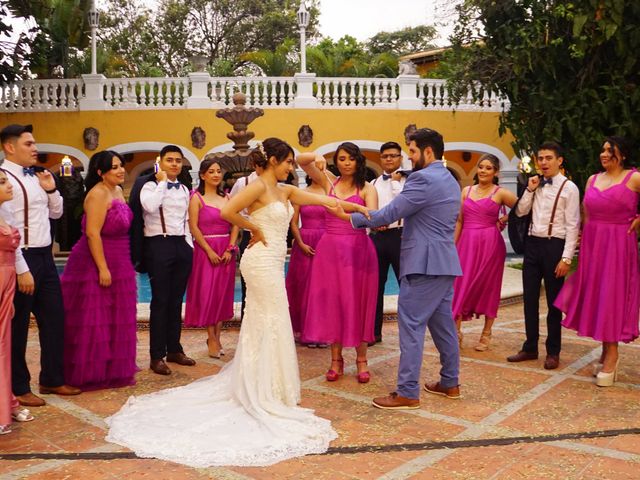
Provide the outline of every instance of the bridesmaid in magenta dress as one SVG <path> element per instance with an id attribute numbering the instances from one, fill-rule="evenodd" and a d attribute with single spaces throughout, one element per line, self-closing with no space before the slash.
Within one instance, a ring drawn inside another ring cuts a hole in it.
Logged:
<path id="1" fill-rule="evenodd" d="M 20 408 L 19 404 L 12 392 L 11 377 L 11 322 L 14 312 L 13 300 L 16 284 L 15 253 L 20 243 L 20 235 L 17 229 L 13 228 L 0 217 L 0 435 L 11 433 L 11 426 L 12 420 L 24 422 L 34 420 L 28 409 Z M 0 169 L 0 204 L 13 198 L 12 186 L 3 170 Z"/>
<path id="2" fill-rule="evenodd" d="M 199 170 L 200 182 L 190 201 L 189 210 L 189 226 L 194 239 L 193 268 L 187 285 L 185 317 L 184 323 L 185 327 L 207 327 L 207 343 L 209 357 L 218 358 L 224 354 L 220 338 L 223 321 L 234 317 L 234 291 L 236 264 L 234 255 L 237 251 L 236 243 L 238 228 L 221 218 L 220 213 L 223 206 L 229 201 L 222 188 L 223 173 L 219 163 L 213 159 L 207 159 L 202 162 Z"/>
<path id="3" fill-rule="evenodd" d="M 577 331 L 578 335 L 590 337 L 603 343 L 603 351 L 599 362 L 593 366 L 597 386 L 613 386 L 617 375 L 618 359 L 618 342 L 631 342 L 639 336 L 640 292 L 640 269 L 638 255 L 637 230 L 640 226 L 637 212 L 640 195 L 640 174 L 634 169 L 625 168 L 625 162 L 630 161 L 631 151 L 626 140 L 620 137 L 607 137 L 604 142 L 599 158 L 605 172 L 594 175 L 588 179 L 583 203 L 585 215 L 577 270 L 566 282 L 554 304 L 567 315 L 562 325 Z"/>
<path id="4" fill-rule="evenodd" d="M 366 383 L 371 379 L 367 363 L 367 347 L 369 342 L 373 342 L 377 295 L 378 272 L 376 250 L 365 230 L 354 230 L 346 214 L 342 219 L 326 211 L 325 216 L 326 231 L 318 243 L 310 277 L 310 291 L 303 342 L 331 343 L 331 366 L 326 375 L 327 381 L 336 381 L 343 373 L 344 362 L 342 355 L 342 347 L 356 347 L 357 380 L 361 383 Z M 340 177 L 319 170 L 314 162 L 322 159 L 311 153 L 299 155 L 298 163 L 313 180 L 321 185 L 329 195 L 346 201 L 365 206 L 369 209 L 377 209 L 377 194 L 375 188 L 365 181 L 366 159 L 354 143 L 344 142 L 335 152 L 333 160 L 340 173 Z"/>
<path id="5" fill-rule="evenodd" d="M 305 338 L 305 321 L 309 290 L 310 270 L 315 257 L 315 250 L 318 243 L 325 231 L 325 208 L 321 206 L 307 205 L 299 206 L 295 205 L 291 225 L 291 229 L 294 239 L 286 279 L 286 286 L 293 332 L 296 339 Z M 307 185 L 306 192 L 321 194 L 325 193 L 321 186 L 312 181 L 311 177 L 307 176 Z M 319 161 L 317 166 L 320 170 L 324 170 L 325 164 Z M 308 343 L 307 346 L 312 347 L 318 346 L 314 343 Z M 302 227 L 297 227 L 300 220 Z"/>
<path id="6" fill-rule="evenodd" d="M 85 183 L 88 192 L 84 202 L 85 215 L 82 222 L 83 234 L 72 250 L 61 278 L 61 282 L 65 311 L 65 346 L 64 355 L 65 379 L 71 385 L 87 390 L 127 386 L 135 384 L 136 359 L 136 279 L 130 256 L 129 229 L 133 215 L 125 201 L 121 187 L 125 177 L 124 160 L 117 152 L 103 151 L 97 153 L 91 158 Z"/>
<path id="7" fill-rule="evenodd" d="M 506 254 L 505 242 L 501 234 L 501 224 L 500 211 L 506 206 L 510 208 L 518 201 L 516 195 L 504 188 L 497 186 L 500 164 L 498 158 L 490 154 L 484 154 L 479 160 L 477 166 L 478 185 L 463 188 L 461 208 L 454 234 L 463 274 L 454 281 L 453 316 L 456 322 L 460 344 L 462 348 L 461 322 L 485 315 L 484 327 L 478 343 L 474 348 L 478 351 L 486 351 L 490 343 L 493 324 L 497 316 Z"/>

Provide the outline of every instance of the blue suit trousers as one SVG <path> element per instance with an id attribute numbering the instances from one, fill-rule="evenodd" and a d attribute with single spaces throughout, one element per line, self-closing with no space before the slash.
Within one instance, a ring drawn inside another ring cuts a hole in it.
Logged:
<path id="1" fill-rule="evenodd" d="M 440 385 L 445 388 L 450 388 L 458 385 L 459 367 L 459 345 L 454 321 L 452 315 L 452 305 L 454 276 L 410 274 L 401 279 L 398 307 L 399 339 L 401 353 L 398 371 L 397 388 L 398 394 L 407 398 L 418 399 L 420 395 L 420 372 L 422 364 L 425 334 L 427 326 L 440 356 Z"/>

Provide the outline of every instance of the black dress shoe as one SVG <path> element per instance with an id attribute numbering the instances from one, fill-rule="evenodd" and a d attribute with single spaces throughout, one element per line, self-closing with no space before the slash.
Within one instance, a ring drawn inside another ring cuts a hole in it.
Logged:
<path id="1" fill-rule="evenodd" d="M 176 363 L 180 365 L 189 366 L 193 366 L 197 363 L 192 358 L 188 357 L 182 352 L 176 353 L 169 353 L 166 358 L 167 362 Z"/>
<path id="2" fill-rule="evenodd" d="M 151 360 L 150 364 L 150 368 L 154 373 L 162 375 L 168 375 L 172 374 L 170 369 L 166 364 L 163 359 L 159 359 L 157 360 Z"/>
<path id="3" fill-rule="evenodd" d="M 533 353 L 529 352 L 521 351 L 516 354 L 508 357 L 507 356 L 507 361 L 510 362 L 519 362 L 538 359 L 538 354 L 537 352 Z"/>

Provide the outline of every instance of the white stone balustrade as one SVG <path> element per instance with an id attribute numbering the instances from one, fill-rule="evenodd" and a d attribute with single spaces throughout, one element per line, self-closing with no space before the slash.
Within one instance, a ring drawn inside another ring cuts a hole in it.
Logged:
<path id="1" fill-rule="evenodd" d="M 146 109 L 192 109 L 225 108 L 233 105 L 232 96 L 239 91 L 247 95 L 247 106 L 267 108 L 368 109 L 500 111 L 510 106 L 506 99 L 492 92 L 481 91 L 475 96 L 470 92 L 455 102 L 443 79 L 422 79 L 414 75 L 402 75 L 396 78 L 341 78 L 317 77 L 313 74 L 297 74 L 293 77 L 211 77 L 205 72 L 196 72 L 180 78 L 107 78 L 102 75 L 84 75 L 78 79 L 29 80 L 0 85 L 0 112 L 105 110 Z"/>
<path id="2" fill-rule="evenodd" d="M 0 111 L 13 112 L 46 111 L 73 111 L 79 109 L 79 101 L 83 94 L 83 79 L 52 79 L 50 80 L 28 80 L 10 84 L 0 85 Z"/>

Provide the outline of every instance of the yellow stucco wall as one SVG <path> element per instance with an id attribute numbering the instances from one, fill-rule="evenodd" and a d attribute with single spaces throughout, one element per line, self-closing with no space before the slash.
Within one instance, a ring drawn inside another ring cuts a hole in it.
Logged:
<path id="1" fill-rule="evenodd" d="M 343 141 L 382 142 L 393 140 L 404 146 L 404 129 L 409 124 L 436 129 L 443 134 L 445 142 L 462 142 L 486 145 L 501 151 L 508 160 L 513 159 L 514 153 L 510 145 L 511 135 L 500 137 L 498 133 L 498 112 L 465 112 L 364 109 L 358 110 L 320 109 L 314 110 L 292 109 L 265 109 L 265 114 L 249 125 L 258 140 L 273 136 L 285 139 L 298 151 L 307 151 Z M 60 112 L 0 113 L 0 126 L 12 123 L 30 124 L 34 125 L 34 135 L 38 143 L 64 145 L 78 149 L 89 157 L 94 153 L 84 148 L 82 134 L 86 127 L 96 127 L 100 133 L 99 150 L 133 142 L 149 142 L 174 143 L 186 147 L 200 160 L 211 149 L 230 142 L 225 135 L 232 129 L 230 125 L 215 116 L 215 110 L 133 110 Z M 313 144 L 305 149 L 298 144 L 297 130 L 304 124 L 310 125 L 314 133 Z M 196 126 L 203 128 L 206 133 L 206 145 L 198 150 L 191 145 L 191 129 Z M 461 155 L 452 152 L 450 162 L 459 163 L 458 169 L 466 176 L 474 170 L 475 161 L 461 162 Z M 473 151 L 483 151 L 481 146 Z"/>

